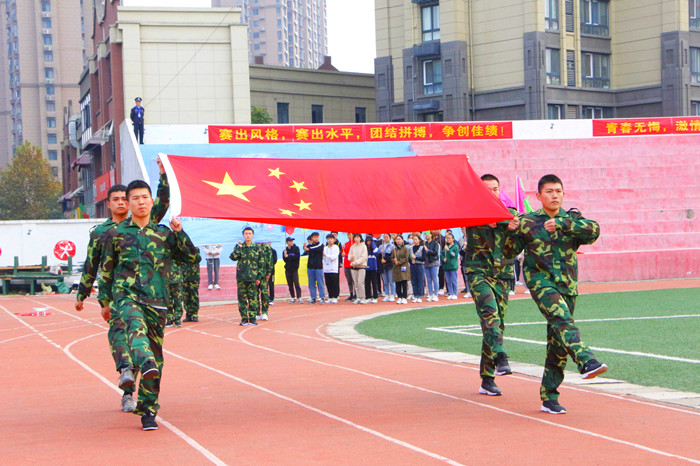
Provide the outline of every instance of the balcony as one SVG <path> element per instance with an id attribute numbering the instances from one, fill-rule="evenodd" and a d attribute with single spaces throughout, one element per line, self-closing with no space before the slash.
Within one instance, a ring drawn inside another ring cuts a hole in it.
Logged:
<path id="1" fill-rule="evenodd" d="M 44 46 L 44 51 L 52 51 L 52 45 L 44 45 L 43 48 Z"/>
<path id="2" fill-rule="evenodd" d="M 424 42 L 418 45 L 413 45 L 413 51 L 414 57 L 418 58 L 432 56 L 439 56 L 441 51 L 440 45 L 440 41 L 431 41 L 427 42 Z"/>
<path id="3" fill-rule="evenodd" d="M 45 35 L 50 35 L 51 33 L 51 29 L 42 29 L 42 34 Z"/>
<path id="4" fill-rule="evenodd" d="M 49 12 L 42 12 L 42 17 L 45 18 L 49 18 L 51 17 L 51 13 Z"/>
<path id="5" fill-rule="evenodd" d="M 700 18 L 696 18 L 692 17 L 690 19 L 690 24 L 689 22 L 690 29 L 694 29 L 696 30 L 700 29 Z"/>
<path id="6" fill-rule="evenodd" d="M 46 101 L 55 101 L 55 95 L 46 95 Z"/>
<path id="7" fill-rule="evenodd" d="M 610 80 L 611 79 L 607 78 L 582 77 L 582 87 L 591 88 L 606 89 L 610 89 Z"/>
<path id="8" fill-rule="evenodd" d="M 581 33 L 586 34 L 607 37 L 609 36 L 609 27 L 606 25 L 591 24 L 583 23 L 581 25 Z"/>

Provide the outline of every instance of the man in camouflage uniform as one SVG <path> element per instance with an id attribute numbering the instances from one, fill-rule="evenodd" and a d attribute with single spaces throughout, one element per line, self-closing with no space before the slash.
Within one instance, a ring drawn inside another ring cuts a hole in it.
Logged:
<path id="1" fill-rule="evenodd" d="M 200 269 L 201 255 L 198 247 L 197 250 L 196 263 L 186 263 L 181 266 L 183 298 L 184 309 L 186 313 L 185 322 L 198 322 L 199 299 Z"/>
<path id="2" fill-rule="evenodd" d="M 514 259 L 524 247 L 525 253 L 523 264 L 524 276 L 533 299 L 547 321 L 547 343 L 545 366 L 541 386 L 542 411 L 554 414 L 563 414 L 567 411 L 558 402 L 558 386 L 562 383 L 568 354 L 576 364 L 584 379 L 592 378 L 607 371 L 607 366 L 597 361 L 589 347 L 582 342 L 579 330 L 573 321 L 573 315 L 578 288 L 577 273 L 577 250 L 581 244 L 593 244 L 601 232 L 597 222 L 583 218 L 577 210 L 566 212 L 561 207 L 564 197 L 563 182 L 554 175 L 546 175 L 539 180 L 537 197 L 542 203 L 542 209 L 521 216 L 520 223 L 515 235 L 506 240 L 504 255 Z"/>
<path id="3" fill-rule="evenodd" d="M 129 211 L 126 195 L 126 186 L 116 185 L 109 189 L 106 205 L 110 212 L 112 217 L 91 230 L 86 258 L 78 290 L 75 307 L 77 311 L 83 311 L 84 301 L 90 294 L 102 260 L 103 244 L 102 238 L 104 234 L 126 218 Z M 133 398 L 135 375 L 127 343 L 124 324 L 116 313 L 111 310 L 107 302 L 100 302 L 102 318 L 109 323 L 108 338 L 111 353 L 116 365 L 117 370 L 120 374 L 118 385 L 124 392 L 121 401 L 121 407 L 124 412 L 132 412 L 136 407 L 136 403 Z M 157 194 L 151 213 L 154 224 L 162 219 L 169 207 L 169 186 L 162 164 L 158 158 L 158 163 L 160 170 L 160 177 Z M 103 286 L 99 280 L 99 285 Z"/>
<path id="4" fill-rule="evenodd" d="M 510 284 L 513 279 L 513 260 L 503 257 L 502 250 L 507 236 L 517 229 L 519 222 L 517 217 L 507 221 L 467 228 L 465 233 L 466 237 L 466 248 L 465 263 L 469 285 L 480 321 L 483 335 L 480 368 L 480 373 L 482 380 L 479 393 L 499 397 L 502 393 L 494 381 L 494 375 L 507 375 L 512 373 L 503 344 L 503 334 L 508 304 Z M 500 194 L 500 184 L 498 178 L 493 175 L 485 174 L 481 178 L 486 187 L 498 198 Z M 511 213 L 516 217 L 517 211 L 510 209 Z"/>
<path id="5" fill-rule="evenodd" d="M 170 279 L 169 283 L 170 293 L 170 301 L 168 307 L 168 311 L 166 315 L 166 327 L 175 326 L 180 327 L 183 310 L 184 301 L 184 297 L 182 269 L 184 268 L 184 264 L 175 260 L 170 264 Z"/>
<path id="6" fill-rule="evenodd" d="M 261 320 L 268 320 L 268 313 L 271 300 L 270 288 L 274 286 L 274 260 L 273 256 L 274 252 L 269 243 L 261 243 L 259 245 L 264 266 L 264 281 L 261 281 L 259 286 L 260 300 L 260 311 L 257 316 Z"/>
<path id="7" fill-rule="evenodd" d="M 241 316 L 241 320 L 240 325 L 257 325 L 256 315 L 259 309 L 259 288 L 263 280 L 266 269 L 263 257 L 261 246 L 253 242 L 254 231 L 249 226 L 243 229 L 244 242 L 238 242 L 230 256 L 230 260 L 237 261 L 237 270 L 236 275 L 237 283 L 239 312 Z"/>
<path id="8" fill-rule="evenodd" d="M 197 252 L 178 219 L 170 220 L 172 231 L 165 226 L 152 223 L 150 215 L 153 203 L 150 188 L 146 182 L 137 180 L 130 182 L 126 192 L 132 216 L 108 231 L 104 239 L 103 268 L 101 277 L 104 284 L 99 290 L 99 300 L 111 303 L 113 309 L 126 325 L 127 340 L 133 363 L 142 372 L 139 387 L 138 403 L 134 413 L 141 416 L 143 430 L 154 430 L 158 428 L 155 418 L 159 407 L 158 398 L 163 362 L 162 345 L 167 308 L 170 298 L 169 293 L 170 265 L 173 260 L 192 262 L 196 261 Z"/>

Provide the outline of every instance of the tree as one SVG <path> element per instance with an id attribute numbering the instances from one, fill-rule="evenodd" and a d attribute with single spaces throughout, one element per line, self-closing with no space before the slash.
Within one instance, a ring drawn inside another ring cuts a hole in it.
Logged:
<path id="1" fill-rule="evenodd" d="M 251 124 L 268 124 L 272 122 L 272 118 L 268 113 L 267 109 L 251 106 Z"/>
<path id="2" fill-rule="evenodd" d="M 15 156 L 6 169 L 0 172 L 0 220 L 44 219 L 61 217 L 61 211 L 57 202 L 59 197 L 62 193 L 62 184 L 53 178 L 50 164 L 42 157 L 41 148 L 30 144 L 27 140 L 22 146 L 17 147 Z"/>

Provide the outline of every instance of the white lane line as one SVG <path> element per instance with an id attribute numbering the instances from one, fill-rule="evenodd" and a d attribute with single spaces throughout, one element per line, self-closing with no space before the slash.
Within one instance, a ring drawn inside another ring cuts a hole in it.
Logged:
<path id="1" fill-rule="evenodd" d="M 74 344 L 99 335 L 104 335 L 103 331 L 73 341 L 64 348 L 47 337 L 40 331 L 33 328 L 33 327 L 12 314 L 5 307 L 1 306 L 0 307 L 13 317 L 49 343 L 62 351 L 72 360 L 88 372 L 97 378 L 110 388 L 121 395 L 121 390 L 110 381 L 73 355 L 69 350 Z M 178 437 L 184 441 L 210 461 L 215 464 L 221 466 L 226 466 L 225 462 L 221 460 L 204 447 L 161 416 L 157 416 L 159 420 Z M 60 312 L 71 315 L 57 308 L 50 306 Z M 104 328 L 104 325 L 92 324 L 100 328 Z M 73 315 L 70 316 L 80 320 L 85 320 Z M 40 303 L 46 305 L 45 303 Z"/>
<path id="2" fill-rule="evenodd" d="M 42 330 L 42 333 L 46 334 L 50 333 L 54 333 L 66 330 L 81 328 L 89 326 L 84 324 L 83 325 L 79 325 L 68 327 L 58 329 L 46 330 Z M 0 344 L 17 340 L 32 336 L 36 336 L 35 332 L 12 338 L 6 340 L 0 341 Z"/>
<path id="3" fill-rule="evenodd" d="M 268 394 L 275 397 L 296 405 L 308 410 L 344 424 L 377 437 L 416 452 L 451 465 L 460 466 L 463 464 L 433 452 L 421 448 L 414 445 L 387 435 L 375 430 L 353 422 L 349 420 L 320 409 L 259 385 L 210 366 L 195 360 L 190 359 L 172 352 L 163 350 L 169 355 L 219 374 L 220 375 Z M 193 332 L 208 336 L 216 336 L 201 331 L 193 330 Z M 232 340 L 227 337 L 221 337 L 227 340 Z"/>
<path id="4" fill-rule="evenodd" d="M 696 464 L 700 464 L 700 460 L 685 457 L 624 440 L 587 430 L 561 424 L 497 407 L 418 386 L 355 369 L 284 352 L 252 343 L 247 341 L 244 337 L 249 328 L 239 334 L 238 338 L 245 343 L 253 347 L 285 356 L 362 375 L 379 380 L 424 392 L 433 394 L 454 400 L 461 401 L 505 414 L 533 421 L 557 428 L 568 430 L 589 436 L 628 446 L 634 448 L 667 457 L 674 458 Z M 225 337 L 226 340 L 230 340 L 230 337 Z M 205 332 L 199 332 L 197 333 L 208 334 Z"/>

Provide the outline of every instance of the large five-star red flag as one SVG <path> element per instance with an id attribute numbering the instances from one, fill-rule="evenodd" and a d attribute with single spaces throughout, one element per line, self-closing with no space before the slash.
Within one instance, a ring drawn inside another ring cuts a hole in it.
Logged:
<path id="1" fill-rule="evenodd" d="M 512 218 L 499 199 L 488 190 L 470 166 L 466 155 L 450 155 L 360 159 L 294 159 L 193 157 L 161 154 L 171 187 L 171 207 L 173 215 L 240 220 L 322 230 L 363 232 L 403 232 L 487 224 Z"/>

